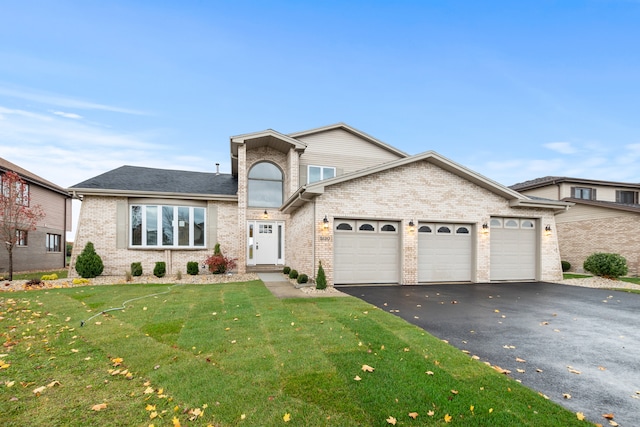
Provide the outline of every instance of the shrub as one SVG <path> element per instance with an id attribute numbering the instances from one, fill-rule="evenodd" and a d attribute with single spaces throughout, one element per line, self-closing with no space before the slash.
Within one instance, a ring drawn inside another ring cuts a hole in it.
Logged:
<path id="1" fill-rule="evenodd" d="M 88 279 L 84 278 L 74 278 L 72 281 L 72 282 L 74 285 L 83 284 L 87 284 L 91 282 Z"/>
<path id="2" fill-rule="evenodd" d="M 153 273 L 156 277 L 164 277 L 166 273 L 166 263 L 164 262 L 156 262 L 155 265 Z"/>
<path id="3" fill-rule="evenodd" d="M 319 262 L 318 273 L 317 271 L 316 282 L 316 289 L 323 290 L 321 289 L 326 289 L 327 285 L 327 283 L 325 273 L 323 268 L 321 264 L 321 262 Z"/>
<path id="4" fill-rule="evenodd" d="M 102 260 L 95 250 L 92 242 L 88 242 L 83 250 L 76 260 L 75 270 L 83 278 L 93 278 L 102 274 L 104 267 Z"/>
<path id="5" fill-rule="evenodd" d="M 220 243 L 216 243 L 214 247 L 214 255 L 222 255 L 222 253 L 220 247 Z"/>
<path id="6" fill-rule="evenodd" d="M 298 275 L 298 274 L 297 270 L 293 269 L 289 272 L 289 278 L 293 279 L 297 279 Z"/>
<path id="7" fill-rule="evenodd" d="M 236 266 L 236 260 L 226 257 L 222 254 L 214 255 L 210 256 L 205 259 L 204 264 L 208 266 L 210 272 L 214 274 L 223 274 L 235 268 Z"/>
<path id="8" fill-rule="evenodd" d="M 297 283 L 300 284 L 307 283 L 308 281 L 308 276 L 305 274 L 299 274 L 297 278 Z"/>
<path id="9" fill-rule="evenodd" d="M 288 275 L 290 273 L 291 269 L 290 267 L 286 266 L 283 269 L 283 274 Z"/>
<path id="10" fill-rule="evenodd" d="M 567 261 L 562 260 L 561 263 L 562 271 L 565 272 L 569 271 L 571 267 L 571 264 Z"/>
<path id="11" fill-rule="evenodd" d="M 187 274 L 192 275 L 197 275 L 199 272 L 199 267 L 198 262 L 194 261 L 189 261 L 191 262 L 187 262 Z"/>
<path id="12" fill-rule="evenodd" d="M 58 279 L 58 275 L 54 273 L 55 274 L 45 275 L 41 276 L 41 280 L 56 280 Z"/>
<path id="13" fill-rule="evenodd" d="M 587 271 L 595 275 L 610 278 L 615 278 L 626 275 L 628 271 L 627 263 L 625 258 L 618 254 L 606 253 L 594 253 L 585 260 L 582 267 Z"/>
<path id="14" fill-rule="evenodd" d="M 134 276 L 141 276 L 143 272 L 143 270 L 141 262 L 135 262 L 131 263 L 131 275 Z"/>

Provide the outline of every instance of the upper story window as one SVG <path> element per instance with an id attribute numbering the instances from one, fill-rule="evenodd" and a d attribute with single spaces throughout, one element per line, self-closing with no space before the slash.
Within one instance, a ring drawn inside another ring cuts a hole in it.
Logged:
<path id="1" fill-rule="evenodd" d="M 308 179 L 308 183 L 312 183 L 318 181 L 332 178 L 336 176 L 336 167 L 313 166 L 309 165 L 308 168 L 308 173 L 307 175 Z"/>
<path id="2" fill-rule="evenodd" d="M 588 200 L 595 200 L 596 198 L 596 190 L 592 188 L 582 187 L 572 187 L 571 190 L 571 194 L 573 198 Z"/>
<path id="3" fill-rule="evenodd" d="M 0 185 L 2 193 L 4 197 L 15 197 L 15 204 L 22 206 L 29 206 L 30 195 L 29 190 L 29 184 L 22 182 L 15 182 L 15 189 L 13 190 L 14 196 L 12 194 L 9 183 L 4 180 L 4 174 L 0 179 Z"/>
<path id="4" fill-rule="evenodd" d="M 634 191 L 627 191 L 617 190 L 616 193 L 616 203 L 634 204 L 638 204 L 638 192 Z"/>
<path id="5" fill-rule="evenodd" d="M 206 208 L 196 207 L 149 205 L 130 205 L 130 245 L 136 247 L 205 247 L 205 226 Z"/>
<path id="6" fill-rule="evenodd" d="M 268 162 L 261 162 L 254 165 L 249 172 L 248 177 L 248 206 L 253 207 L 278 207 L 282 205 L 283 201 L 283 173 L 275 164 Z"/>

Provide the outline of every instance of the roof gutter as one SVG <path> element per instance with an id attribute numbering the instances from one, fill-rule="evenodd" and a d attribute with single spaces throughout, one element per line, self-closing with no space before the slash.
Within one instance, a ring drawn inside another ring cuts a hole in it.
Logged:
<path id="1" fill-rule="evenodd" d="M 570 202 L 556 201 L 551 201 L 553 200 L 545 201 L 536 200 L 518 199 L 512 199 L 509 203 L 509 207 L 535 208 L 553 209 L 557 211 L 564 211 L 568 210 L 572 206 L 575 204 Z"/>
<path id="2" fill-rule="evenodd" d="M 155 192 L 135 190 L 94 189 L 73 188 L 69 189 L 73 198 L 82 200 L 85 195 L 100 196 L 131 197 L 146 197 L 176 199 L 214 200 L 221 201 L 237 201 L 238 199 L 237 195 L 223 195 L 213 194 L 209 195 L 205 194 L 189 193 L 159 192 Z"/>

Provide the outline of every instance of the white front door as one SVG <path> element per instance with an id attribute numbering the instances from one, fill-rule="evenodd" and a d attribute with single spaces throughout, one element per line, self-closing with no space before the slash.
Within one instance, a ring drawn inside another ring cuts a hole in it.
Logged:
<path id="1" fill-rule="evenodd" d="M 262 221 L 249 221 L 248 226 L 247 255 L 248 265 L 270 264 L 273 265 L 283 264 L 284 260 L 284 222 Z"/>

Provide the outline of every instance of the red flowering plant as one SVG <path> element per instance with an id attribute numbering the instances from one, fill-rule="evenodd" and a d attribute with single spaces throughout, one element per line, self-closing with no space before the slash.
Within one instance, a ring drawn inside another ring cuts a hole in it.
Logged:
<path id="1" fill-rule="evenodd" d="M 211 273 L 216 274 L 223 274 L 235 268 L 237 264 L 236 265 L 236 260 L 225 256 L 221 253 L 217 253 L 210 256 L 205 259 L 204 263 L 208 268 Z"/>

